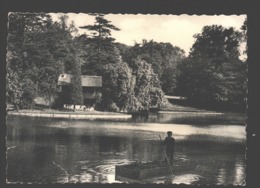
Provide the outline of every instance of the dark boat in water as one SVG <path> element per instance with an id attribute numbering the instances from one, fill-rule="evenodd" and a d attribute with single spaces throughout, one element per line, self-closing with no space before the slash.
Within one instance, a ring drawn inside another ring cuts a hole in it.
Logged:
<path id="1" fill-rule="evenodd" d="M 196 168 L 196 164 L 187 161 L 187 162 L 178 163 L 174 164 L 171 167 L 167 162 L 161 161 L 153 161 L 155 162 L 140 163 L 136 162 L 131 164 L 125 165 L 116 166 L 115 171 L 116 179 L 136 182 L 147 179 L 151 178 L 177 174 L 185 171 L 189 171 L 194 169 Z"/>

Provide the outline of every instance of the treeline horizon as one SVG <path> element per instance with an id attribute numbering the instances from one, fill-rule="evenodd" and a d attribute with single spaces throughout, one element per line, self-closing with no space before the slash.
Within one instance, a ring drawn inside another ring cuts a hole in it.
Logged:
<path id="1" fill-rule="evenodd" d="M 246 20 L 239 31 L 232 27 L 226 28 L 220 25 L 203 26 L 202 32 L 194 35 L 195 41 L 187 57 L 184 50 L 169 43 L 144 40 L 131 46 L 116 42 L 111 35 L 112 30 L 120 32 L 120 28 L 118 28 L 105 18 L 105 14 L 90 14 L 95 17 L 95 22 L 91 25 L 80 26 L 80 28 L 90 32 L 89 36 L 85 34 L 78 35 L 74 22 L 68 23 L 68 18 L 66 14 L 61 15 L 57 21 L 53 21 L 51 16 L 46 13 L 9 13 L 7 56 L 7 75 L 6 80 L 7 102 L 15 105 L 21 109 L 34 107 L 34 99 L 42 96 L 51 108 L 60 108 L 64 104 L 82 105 L 84 101 L 81 83 L 81 75 L 95 75 L 102 76 L 103 86 L 101 90 L 95 94 L 96 102 L 95 106 L 97 110 L 133 112 L 146 111 L 151 107 L 166 108 L 171 105 L 163 95 L 171 95 L 187 97 L 188 100 L 186 104 L 216 110 L 245 111 L 246 101 L 245 103 L 247 85 L 246 80 L 246 71 L 247 65 L 246 60 L 240 60 L 240 44 L 246 41 Z M 61 73 L 72 74 L 73 78 L 68 95 L 70 100 L 64 101 L 57 85 L 58 77 Z"/>

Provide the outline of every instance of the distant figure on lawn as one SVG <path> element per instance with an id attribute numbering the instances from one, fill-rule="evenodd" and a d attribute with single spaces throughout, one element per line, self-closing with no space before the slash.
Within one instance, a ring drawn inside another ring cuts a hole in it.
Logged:
<path id="1" fill-rule="evenodd" d="M 169 160 L 170 164 L 173 164 L 173 158 L 174 150 L 175 140 L 172 136 L 172 132 L 170 131 L 168 131 L 167 134 L 167 136 L 164 141 L 163 144 L 165 147 L 167 158 L 167 159 L 165 158 L 166 161 L 168 158 L 168 162 Z"/>

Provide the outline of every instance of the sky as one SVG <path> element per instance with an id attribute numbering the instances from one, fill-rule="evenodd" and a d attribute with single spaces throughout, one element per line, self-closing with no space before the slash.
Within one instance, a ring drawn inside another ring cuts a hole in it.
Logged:
<path id="1" fill-rule="evenodd" d="M 190 49 L 195 41 L 193 37 L 194 34 L 201 33 L 203 27 L 207 25 L 212 25 L 214 24 L 221 25 L 224 27 L 233 27 L 239 30 L 243 24 L 244 20 L 246 19 L 246 15 L 229 15 L 209 16 L 203 15 L 199 16 L 195 15 L 167 15 L 145 14 L 108 14 L 104 16 L 107 20 L 111 21 L 112 24 L 121 29 L 120 31 L 112 31 L 112 37 L 116 39 L 116 41 L 130 46 L 134 45 L 135 42 L 140 43 L 144 39 L 149 40 L 153 40 L 157 42 L 170 42 L 173 46 L 177 46 L 185 51 L 187 56 L 190 50 Z M 88 33 L 87 30 L 78 28 L 79 27 L 81 26 L 90 25 L 94 23 L 94 16 L 90 16 L 86 14 L 82 13 L 77 14 L 73 13 L 66 14 L 69 16 L 68 22 L 74 21 L 75 24 L 78 29 L 78 34 Z M 52 14 L 53 20 L 57 20 L 59 14 Z"/>

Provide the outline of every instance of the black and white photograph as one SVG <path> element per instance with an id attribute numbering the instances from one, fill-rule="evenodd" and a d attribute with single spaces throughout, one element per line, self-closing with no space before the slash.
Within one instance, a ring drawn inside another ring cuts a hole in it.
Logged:
<path id="1" fill-rule="evenodd" d="M 222 15 L 126 14 L 43 12 L 8 12 L 8 20 L 6 66 L 6 180 L 6 184 L 39 184 L 50 183 L 67 184 L 71 183 L 88 184 L 96 183 L 101 184 L 165 184 L 246 186 L 246 150 L 247 134 L 246 130 L 247 94 L 248 89 L 247 74 L 248 67 L 247 26 L 247 14 Z"/>

